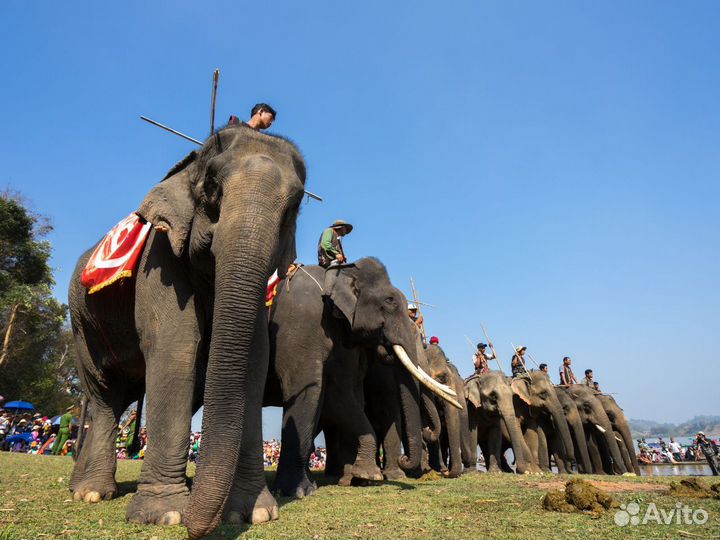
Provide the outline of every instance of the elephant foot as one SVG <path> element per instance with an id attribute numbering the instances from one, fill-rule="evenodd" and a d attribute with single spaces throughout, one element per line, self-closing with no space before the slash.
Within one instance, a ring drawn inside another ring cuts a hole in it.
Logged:
<path id="1" fill-rule="evenodd" d="M 350 474 L 345 474 L 339 478 L 338 482 L 338 486 L 347 487 L 351 486 L 352 484 L 353 476 Z"/>
<path id="2" fill-rule="evenodd" d="M 78 486 L 73 489 L 73 499 L 76 501 L 83 501 L 87 503 L 96 503 L 102 500 L 109 500 L 115 497 L 117 493 L 117 486 L 114 480 L 92 481 L 91 480 L 80 482 Z"/>
<path id="3" fill-rule="evenodd" d="M 499 474 L 503 472 L 501 468 L 497 465 L 490 465 L 487 469 L 487 473 L 492 474 Z"/>
<path id="4" fill-rule="evenodd" d="M 273 491 L 282 495 L 301 499 L 305 497 L 313 495 L 317 490 L 317 484 L 308 477 L 306 473 L 298 478 L 293 478 L 277 477 L 273 487 Z"/>
<path id="5" fill-rule="evenodd" d="M 375 464 L 369 465 L 359 464 L 355 464 L 351 469 L 350 473 L 352 477 L 360 480 L 379 481 L 383 481 L 383 475 L 380 469 Z"/>
<path id="6" fill-rule="evenodd" d="M 400 469 L 393 469 L 389 470 L 384 470 L 384 476 L 385 480 L 392 481 L 398 481 L 403 480 L 407 478 L 406 474 Z"/>
<path id="7" fill-rule="evenodd" d="M 448 470 L 444 470 L 441 475 L 445 478 L 458 478 L 461 474 L 460 472 L 456 471 Z"/>
<path id="8" fill-rule="evenodd" d="M 266 486 L 258 494 L 254 495 L 246 493 L 232 493 L 226 504 L 224 512 L 223 522 L 236 525 L 244 523 L 257 524 L 267 522 L 273 520 L 277 520 L 279 516 L 279 509 L 276 501 Z"/>
<path id="9" fill-rule="evenodd" d="M 127 521 L 136 523 L 164 525 L 176 525 L 181 523 L 184 510 L 189 499 L 189 491 L 184 483 L 182 484 L 156 484 L 140 485 L 137 492 L 129 503 L 126 513 Z"/>

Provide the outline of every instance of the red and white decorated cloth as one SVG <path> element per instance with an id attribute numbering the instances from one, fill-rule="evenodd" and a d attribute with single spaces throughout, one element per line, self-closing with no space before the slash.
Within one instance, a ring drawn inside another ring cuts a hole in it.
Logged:
<path id="1" fill-rule="evenodd" d="M 151 227 L 150 222 L 144 222 L 137 214 L 133 213 L 116 225 L 104 238 L 97 247 L 89 259 L 81 275 L 81 284 L 89 289 L 89 295 L 123 278 L 130 277 L 134 271 Z"/>
<path id="2" fill-rule="evenodd" d="M 281 279 L 278 274 L 277 269 L 273 274 L 268 280 L 266 296 L 266 307 L 271 307 L 273 303 L 275 297 L 277 293 L 277 288 L 281 281 Z"/>

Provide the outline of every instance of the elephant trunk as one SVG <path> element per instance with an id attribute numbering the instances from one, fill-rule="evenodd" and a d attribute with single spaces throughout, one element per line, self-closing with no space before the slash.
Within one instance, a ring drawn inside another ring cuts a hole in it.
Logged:
<path id="1" fill-rule="evenodd" d="M 634 447 L 634 443 L 630 431 L 629 427 L 626 422 L 620 423 L 616 422 L 616 426 L 627 450 L 631 463 L 632 469 L 638 477 L 641 475 Z"/>
<path id="2" fill-rule="evenodd" d="M 509 434 L 515 460 L 517 472 L 521 474 L 528 472 L 528 456 L 525 456 L 523 449 L 524 442 L 522 433 L 518 423 L 512 401 L 512 396 L 508 396 L 505 400 L 504 398 L 499 405 L 499 411 L 503 421 Z"/>
<path id="3" fill-rule="evenodd" d="M 574 415 L 576 416 L 568 419 L 568 423 L 572 432 L 576 448 L 580 455 L 575 457 L 578 461 L 578 468 L 580 473 L 591 474 L 593 469 L 589 454 L 583 425 L 578 415 Z"/>
<path id="4" fill-rule="evenodd" d="M 613 469 L 617 472 L 621 474 L 625 473 L 626 471 L 623 458 L 621 453 L 610 421 L 602 407 L 598 407 L 602 413 L 596 411 L 599 418 L 599 425 L 603 430 L 598 429 L 605 441 L 613 461 Z"/>
<path id="5" fill-rule="evenodd" d="M 413 473 L 419 469 L 422 453 L 422 424 L 420 414 L 420 392 L 417 382 L 408 371 L 400 366 L 398 370 L 399 392 L 404 431 L 403 436 L 403 445 L 405 453 L 398 458 L 398 465 L 406 472 Z"/>
<path id="6" fill-rule="evenodd" d="M 184 517 L 190 538 L 199 538 L 208 534 L 220 523 L 225 503 L 228 499 L 239 462 L 241 442 L 261 428 L 262 385 L 256 382 L 266 377 L 267 361 L 263 361 L 262 354 L 267 355 L 266 313 L 264 303 L 268 276 L 273 266 L 274 237 L 270 235 L 279 229 L 273 218 L 272 201 L 268 199 L 248 209 L 248 202 L 241 211 L 240 195 L 234 195 L 230 203 L 227 189 L 222 211 L 227 217 L 219 222 L 215 232 L 212 249 L 215 256 L 215 297 L 213 310 L 212 331 L 206 377 L 202 428 L 203 446 L 190 499 Z M 257 462 L 258 476 L 248 472 L 242 480 L 260 492 L 265 482 L 260 461 Z M 252 472 L 255 464 L 248 463 L 246 468 Z"/>
<path id="7" fill-rule="evenodd" d="M 564 448 L 564 457 L 567 461 L 571 462 L 575 460 L 573 443 L 569 428 L 567 419 L 563 410 L 558 400 L 555 398 L 550 401 L 550 411 L 556 428 L 560 433 L 562 444 Z"/>
<path id="8" fill-rule="evenodd" d="M 446 402 L 443 403 L 444 411 L 444 415 L 448 439 L 450 462 L 450 466 L 446 476 L 452 478 L 458 477 L 462 472 L 461 444 L 460 423 L 460 411 Z"/>
<path id="9" fill-rule="evenodd" d="M 437 442 L 440 436 L 441 428 L 440 418 L 435 401 L 426 388 L 421 388 L 421 394 L 422 408 L 425 418 L 423 422 L 423 438 L 426 443 Z"/>

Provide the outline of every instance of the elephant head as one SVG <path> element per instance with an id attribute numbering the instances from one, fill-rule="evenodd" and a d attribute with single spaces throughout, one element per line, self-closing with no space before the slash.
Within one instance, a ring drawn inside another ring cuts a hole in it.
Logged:
<path id="1" fill-rule="evenodd" d="M 210 337 L 204 397 L 203 451 L 184 521 L 192 538 L 199 537 L 217 527 L 233 481 L 245 421 L 261 414 L 260 404 L 248 409 L 246 381 L 249 369 L 267 369 L 266 346 L 256 338 L 265 318 L 264 297 L 268 278 L 276 268 L 282 276 L 295 257 L 295 228 L 305 180 L 305 165 L 301 155 L 294 145 L 284 139 L 263 134 L 243 125 L 226 127 L 210 137 L 200 151 L 191 154 L 172 169 L 163 181 L 150 191 L 138 213 L 149 222 L 165 230 L 174 255 L 185 260 L 198 288 L 197 297 L 205 308 L 206 335 Z"/>
<path id="2" fill-rule="evenodd" d="M 615 436 L 611 422 L 601 402 L 598 398 L 599 394 L 587 386 L 581 385 L 571 385 L 567 390 L 575 402 L 578 412 L 583 423 L 591 435 L 597 435 L 597 439 L 604 441 L 614 464 L 614 469 L 621 474 L 626 472 L 623 459 Z"/>
<path id="3" fill-rule="evenodd" d="M 578 465 L 579 472 L 590 474 L 593 470 L 589 455 L 582 421 L 575 402 L 565 387 L 557 386 L 555 388 L 558 399 L 562 407 L 572 434 Z"/>
<path id="4" fill-rule="evenodd" d="M 470 437 L 467 413 L 467 407 L 459 409 L 448 401 L 437 399 L 436 406 L 442 413 L 444 428 L 447 435 L 450 459 L 450 468 L 446 475 L 450 477 L 457 477 L 462 473 L 463 465 L 462 453 L 467 456 L 470 451 L 469 444 Z M 462 379 L 457 369 L 447 358 L 441 347 L 435 344 L 429 344 L 425 352 L 425 357 L 428 365 L 423 367 L 433 379 L 442 384 L 451 386 L 458 396 L 464 394 Z"/>
<path id="5" fill-rule="evenodd" d="M 513 392 L 506 376 L 501 371 L 490 371 L 480 375 L 473 375 L 466 380 L 464 386 L 464 394 L 467 401 L 477 410 L 478 414 L 493 418 L 499 418 L 503 423 L 510 438 L 518 472 L 525 473 L 528 469 L 528 462 L 529 456 L 525 456 L 522 432 L 516 416 L 513 401 Z"/>
<path id="6" fill-rule="evenodd" d="M 536 411 L 541 411 L 549 415 L 560 436 L 567 460 L 574 460 L 574 450 L 567 420 L 556 394 L 554 386 L 547 374 L 541 371 L 529 371 L 527 377 L 518 377 L 513 379 L 511 383 L 512 390 L 519 400 L 530 408 L 531 414 Z"/>
<path id="7" fill-rule="evenodd" d="M 636 475 L 641 475 L 628 422 L 623 411 L 612 396 L 605 394 L 598 394 L 597 396 L 601 403 L 613 427 L 614 431 L 619 434 L 627 451 L 627 459 L 625 452 L 622 453 L 628 472 L 634 471 Z"/>
<path id="8" fill-rule="evenodd" d="M 396 370 L 399 383 L 400 397 L 406 437 L 406 455 L 400 457 L 400 466 L 407 471 L 416 470 L 420 465 L 422 442 L 420 407 L 420 394 L 415 378 L 433 392 L 461 407 L 455 399 L 456 391 L 434 380 L 418 366 L 423 362 L 420 358 L 422 347 L 418 345 L 417 328 L 409 318 L 406 311 L 407 301 L 403 294 L 392 285 L 384 265 L 374 258 L 363 258 L 351 265 L 329 269 L 326 274 L 325 286 L 326 296 L 333 307 L 332 314 L 346 324 L 348 339 L 352 345 L 375 348 L 379 356 L 392 356 L 404 368 Z"/>

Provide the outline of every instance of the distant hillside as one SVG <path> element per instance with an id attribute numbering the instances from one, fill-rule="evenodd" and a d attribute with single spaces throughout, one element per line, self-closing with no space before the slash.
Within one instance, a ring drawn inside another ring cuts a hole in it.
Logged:
<path id="1" fill-rule="evenodd" d="M 634 419 L 629 419 L 632 435 L 635 437 L 647 437 L 668 436 L 687 437 L 694 436 L 698 431 L 702 431 L 709 435 L 720 435 L 720 416 L 697 416 L 687 421 L 680 424 L 662 423 L 650 420 Z"/>

